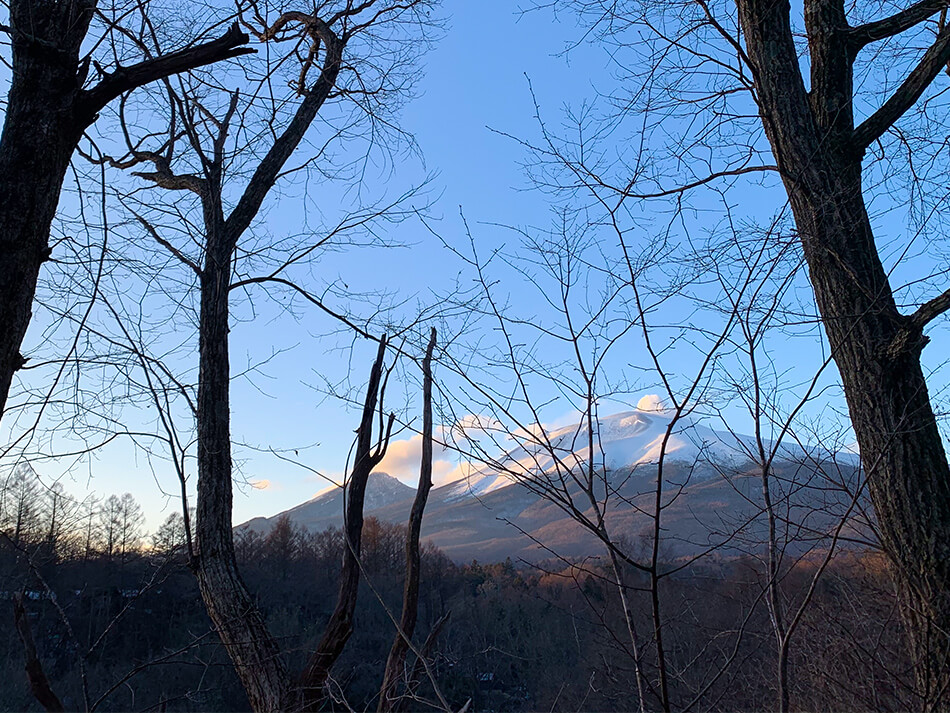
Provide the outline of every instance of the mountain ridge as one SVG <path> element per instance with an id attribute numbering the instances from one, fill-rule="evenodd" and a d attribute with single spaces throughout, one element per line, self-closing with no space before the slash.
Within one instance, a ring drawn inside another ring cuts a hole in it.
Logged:
<path id="1" fill-rule="evenodd" d="M 670 556 L 690 555 L 718 545 L 735 554 L 746 551 L 746 542 L 758 528 L 754 522 L 761 495 L 761 482 L 749 459 L 756 442 L 751 437 L 719 432 L 686 417 L 666 436 L 673 415 L 666 409 L 637 409 L 598 419 L 601 459 L 598 499 L 606 502 L 605 519 L 610 532 L 634 540 L 653 528 L 642 512 L 651 509 L 656 490 L 657 460 L 665 438 L 664 465 L 664 531 Z M 516 478 L 486 466 L 475 471 L 467 478 L 432 489 L 423 523 L 422 536 L 457 561 L 513 558 L 530 561 L 549 558 L 554 551 L 560 556 L 581 557 L 602 554 L 603 546 L 589 531 L 577 523 L 564 508 L 538 494 L 551 485 L 586 509 L 586 498 L 569 473 L 587 458 L 587 447 L 575 448 L 579 440 L 588 441 L 585 424 L 550 431 L 543 436 L 544 444 L 523 442 L 502 455 L 497 461 L 520 476 Z M 809 513 L 820 510 L 842 511 L 849 500 L 846 486 L 828 496 L 829 482 L 840 476 L 849 481 L 856 470 L 853 454 L 842 463 L 795 445 L 777 449 L 775 498 L 785 498 L 788 511 L 821 522 Z M 343 525 L 343 491 L 338 488 L 269 518 L 255 518 L 237 527 L 265 532 L 283 515 L 312 532 Z M 416 490 L 385 473 L 374 473 L 368 481 L 365 514 L 392 523 L 405 523 Z M 735 539 L 734 524 L 751 521 L 749 537 Z"/>

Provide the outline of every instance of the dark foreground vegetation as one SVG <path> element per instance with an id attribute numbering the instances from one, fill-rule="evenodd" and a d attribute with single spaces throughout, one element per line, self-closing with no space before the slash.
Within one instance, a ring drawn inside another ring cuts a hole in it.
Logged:
<path id="1" fill-rule="evenodd" d="M 1 710 L 40 710 L 24 674 L 25 649 L 15 625 L 14 603 L 19 593 L 40 662 L 66 709 L 202 711 L 249 710 L 246 696 L 210 623 L 173 525 L 174 516 L 147 548 L 112 551 L 87 547 L 78 533 L 51 544 L 47 538 L 5 538 L 2 548 L 2 617 L 0 621 Z M 627 710 L 638 707 L 636 686 L 619 599 L 604 562 L 596 558 L 576 562 L 556 561 L 528 569 L 512 562 L 455 564 L 431 546 L 424 551 L 416 647 L 421 647 L 436 623 L 449 614 L 429 651 L 430 671 L 456 711 L 471 698 L 471 710 Z M 906 709 L 914 704 L 906 695 L 911 679 L 892 582 L 880 554 L 846 551 L 832 559 L 803 615 L 801 634 L 792 641 L 789 666 L 791 699 L 795 708 L 818 711 Z M 764 564 L 754 556 L 696 564 L 665 580 L 666 623 L 664 633 L 674 702 L 700 710 L 757 710 L 769 707 L 775 698 L 775 649 L 765 600 Z M 299 670 L 332 613 L 344 543 L 339 529 L 305 534 L 283 519 L 268 537 L 242 532 L 236 544 L 243 575 L 287 657 L 288 668 Z M 374 710 L 402 593 L 404 528 L 368 519 L 363 534 L 363 576 L 353 635 L 333 671 L 331 710 Z M 783 573 L 783 589 L 790 602 L 801 596 L 823 552 Z M 418 666 L 415 698 L 401 702 L 405 710 L 427 710 L 434 695 L 425 670 Z M 646 584 L 629 572 L 630 601 L 642 608 L 641 631 L 650 631 L 648 608 L 636 590 Z"/>

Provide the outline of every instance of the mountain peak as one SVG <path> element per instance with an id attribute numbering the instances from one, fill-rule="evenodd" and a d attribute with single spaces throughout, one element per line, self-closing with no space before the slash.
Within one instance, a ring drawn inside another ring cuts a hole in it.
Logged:
<path id="1" fill-rule="evenodd" d="M 239 526 L 262 532 L 268 531 L 280 515 L 288 514 L 295 523 L 309 528 L 313 523 L 320 523 L 324 528 L 327 522 L 336 522 L 338 526 L 342 526 L 344 509 L 343 487 L 335 487 L 285 512 L 269 518 L 255 518 Z M 374 470 L 369 477 L 366 488 L 364 510 L 366 512 L 411 499 L 414 495 L 415 490 L 387 473 Z"/>
<path id="2" fill-rule="evenodd" d="M 640 399 L 635 410 L 596 417 L 591 434 L 586 418 L 581 418 L 574 424 L 550 431 L 540 431 L 518 439 L 516 446 L 498 457 L 494 463 L 476 470 L 466 478 L 453 484 L 453 498 L 481 496 L 512 484 L 517 479 L 536 477 L 544 473 L 582 469 L 590 462 L 592 443 L 594 467 L 612 470 L 644 466 L 661 461 L 682 463 L 715 462 L 734 466 L 748 462 L 756 451 L 755 442 L 751 437 L 715 430 L 693 417 L 667 407 L 658 395 L 647 395 Z M 780 448 L 781 457 L 792 460 L 803 458 L 804 450 L 793 443 Z"/>

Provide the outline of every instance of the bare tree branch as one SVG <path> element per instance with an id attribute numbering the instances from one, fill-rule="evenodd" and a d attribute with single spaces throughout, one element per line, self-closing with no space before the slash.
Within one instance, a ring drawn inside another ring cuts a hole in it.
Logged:
<path id="1" fill-rule="evenodd" d="M 950 310 L 950 288 L 948 290 L 921 305 L 909 318 L 916 328 L 922 329 L 933 320 L 939 316 Z"/>
<path id="2" fill-rule="evenodd" d="M 876 140 L 882 136 L 900 117 L 912 107 L 950 60 L 950 27 L 945 27 L 940 32 L 935 42 L 926 52 L 920 62 L 911 72 L 890 98 L 876 111 L 859 125 L 854 131 L 852 138 L 852 147 L 856 153 L 861 154 Z"/>
<path id="3" fill-rule="evenodd" d="M 918 0 L 918 2 L 891 16 L 855 27 L 850 30 L 848 38 L 852 46 L 852 50 L 855 54 L 866 45 L 895 35 L 905 31 L 922 22 L 950 5 L 947 0 Z"/>
<path id="4" fill-rule="evenodd" d="M 244 279 L 231 284 L 230 289 L 232 290 L 253 284 L 276 283 L 284 285 L 293 289 L 307 300 L 332 317 L 340 321 L 362 337 L 375 341 L 380 341 L 377 337 L 357 325 L 344 315 L 329 308 L 323 302 L 308 291 L 290 280 L 274 276 L 263 276 Z"/>
<path id="5" fill-rule="evenodd" d="M 147 60 L 125 68 L 121 67 L 105 77 L 99 84 L 83 92 L 77 107 L 79 116 L 89 123 L 106 104 L 126 92 L 152 82 L 186 71 L 227 59 L 256 52 L 253 48 L 243 47 L 250 39 L 235 23 L 220 38 L 166 55 Z"/>
<path id="6" fill-rule="evenodd" d="M 334 88 L 340 71 L 346 39 L 337 37 L 327 25 L 315 18 L 320 36 L 326 48 L 323 68 L 320 75 L 295 113 L 289 124 L 275 141 L 257 167 L 243 194 L 226 222 L 226 229 L 233 245 L 246 229 L 257 214 L 266 196 L 286 162 L 299 144 L 313 120 Z"/>

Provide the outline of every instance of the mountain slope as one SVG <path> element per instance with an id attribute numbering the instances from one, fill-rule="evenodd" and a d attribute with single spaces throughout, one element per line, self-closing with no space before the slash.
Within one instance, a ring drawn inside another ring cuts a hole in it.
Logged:
<path id="1" fill-rule="evenodd" d="M 566 502 L 591 515 L 589 501 L 565 468 L 583 463 L 587 453 L 587 432 L 584 426 L 560 429 L 546 435 L 562 467 L 554 468 L 555 457 L 536 446 L 517 446 L 498 460 L 506 469 L 518 473 L 518 481 L 485 467 L 466 479 L 431 490 L 421 533 L 457 562 L 469 560 L 498 561 L 507 557 L 535 561 L 556 555 L 573 558 L 604 554 L 604 546 L 567 511 Z M 731 556 L 756 549 L 766 533 L 761 511 L 761 482 L 749 460 L 752 438 L 724 434 L 684 418 L 665 444 L 662 530 L 664 555 L 672 557 L 694 554 L 716 547 Z M 614 537 L 623 536 L 637 548 L 639 541 L 652 532 L 652 519 L 644 513 L 652 512 L 656 492 L 657 460 L 671 420 L 670 412 L 638 410 L 605 417 L 599 423 L 601 462 L 595 496 L 605 507 L 607 528 Z M 813 545 L 818 536 L 847 511 L 857 472 L 852 455 L 836 463 L 795 447 L 782 448 L 776 458 L 772 497 L 801 540 L 792 549 L 802 550 Z M 365 514 L 388 522 L 405 523 L 415 490 L 386 475 L 376 473 L 370 478 Z M 296 523 L 314 531 L 342 526 L 343 494 L 335 490 L 285 512 Z M 280 516 L 256 519 L 242 526 L 264 532 Z M 545 490 L 557 492 L 562 504 L 541 495 Z"/>
<path id="2" fill-rule="evenodd" d="M 287 515 L 294 523 L 313 531 L 320 531 L 330 526 L 341 527 L 343 522 L 344 502 L 343 489 L 335 488 L 310 500 L 269 518 L 257 517 L 238 526 L 262 533 L 268 531 L 281 516 Z M 368 480 L 365 497 L 364 512 L 369 513 L 394 503 L 411 502 L 415 490 L 397 479 L 385 473 L 373 472 Z M 405 511 L 408 515 L 408 504 Z"/>

